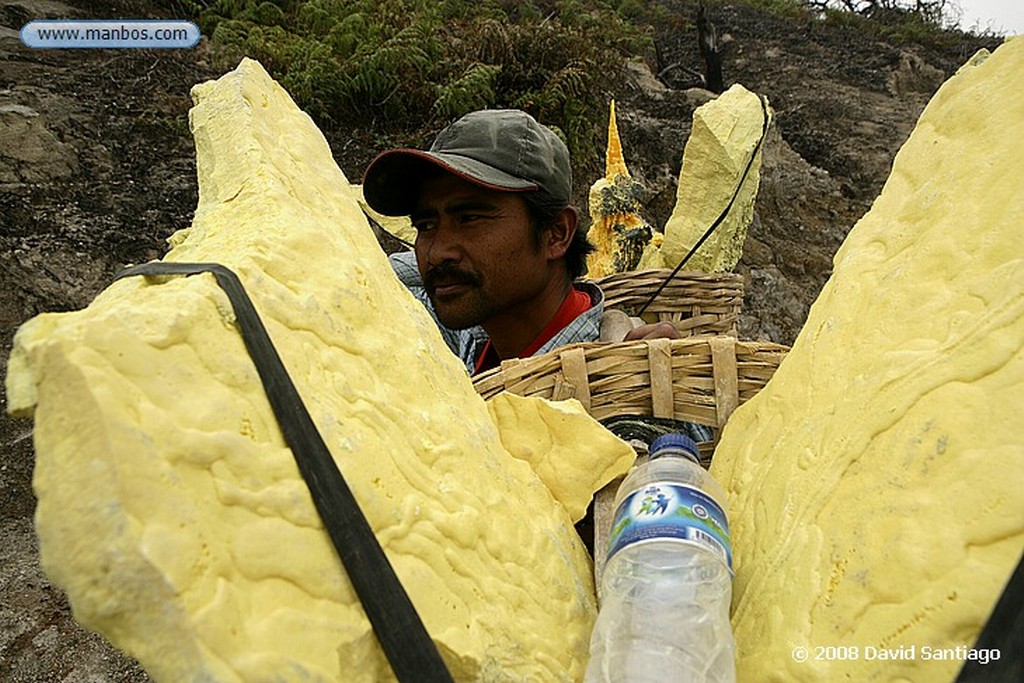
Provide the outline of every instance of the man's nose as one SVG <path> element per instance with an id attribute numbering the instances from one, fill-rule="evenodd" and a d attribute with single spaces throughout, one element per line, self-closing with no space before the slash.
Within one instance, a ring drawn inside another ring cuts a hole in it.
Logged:
<path id="1" fill-rule="evenodd" d="M 438 265 L 445 262 L 459 262 L 463 254 L 462 244 L 456 232 L 447 221 L 441 220 L 438 225 L 433 231 L 429 242 L 427 255 L 428 261 L 431 265 Z"/>

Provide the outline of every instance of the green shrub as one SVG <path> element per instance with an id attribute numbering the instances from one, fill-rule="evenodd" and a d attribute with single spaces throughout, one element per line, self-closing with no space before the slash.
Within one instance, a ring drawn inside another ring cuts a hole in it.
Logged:
<path id="1" fill-rule="evenodd" d="M 607 115 L 608 91 L 628 58 L 652 51 L 650 34 L 642 28 L 644 17 L 656 16 L 656 4 L 645 0 L 586 2 L 579 0 L 239 0 L 187 0 L 190 10 L 229 67 L 243 55 L 259 60 L 323 129 L 363 131 L 381 138 L 421 141 L 466 112 L 485 107 L 519 107 L 561 132 L 578 162 L 596 169 L 599 165 L 599 140 Z"/>
<path id="2" fill-rule="evenodd" d="M 432 106 L 432 113 L 437 117 L 449 120 L 459 118 L 469 112 L 492 107 L 496 100 L 494 85 L 495 80 L 502 70 L 500 65 L 473 63 L 466 70 L 462 76 L 446 84 L 438 85 L 436 89 L 437 97 Z"/>
<path id="3" fill-rule="evenodd" d="M 741 0 L 747 4 L 775 15 L 791 18 L 807 18 L 812 11 L 828 25 L 853 30 L 900 44 L 919 44 L 945 48 L 956 43 L 955 31 L 944 29 L 943 24 L 953 4 L 946 0 L 931 0 L 925 3 L 914 0 Z"/>

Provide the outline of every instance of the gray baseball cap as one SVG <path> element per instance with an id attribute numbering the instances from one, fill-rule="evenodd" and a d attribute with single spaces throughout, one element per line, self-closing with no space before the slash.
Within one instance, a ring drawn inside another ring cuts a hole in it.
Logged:
<path id="1" fill-rule="evenodd" d="M 421 182 L 428 175 L 440 169 L 483 187 L 500 191 L 527 192 L 543 189 L 566 204 L 570 203 L 572 188 L 571 171 L 568 148 L 554 132 L 521 110 L 482 110 L 465 115 L 442 131 L 428 151 L 404 148 L 386 151 L 375 158 L 368 167 L 363 180 L 363 194 L 369 206 L 383 215 L 398 216 L 409 215 L 415 207 Z"/>

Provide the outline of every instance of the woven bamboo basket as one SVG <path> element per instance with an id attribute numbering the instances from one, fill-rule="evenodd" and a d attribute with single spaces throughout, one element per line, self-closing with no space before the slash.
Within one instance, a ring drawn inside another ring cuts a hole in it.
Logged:
<path id="1" fill-rule="evenodd" d="M 620 310 L 631 316 L 638 316 L 640 308 L 644 306 L 666 279 L 670 281 L 644 311 L 648 322 L 670 321 L 683 337 L 705 334 L 723 334 L 737 336 L 737 326 L 743 298 L 743 277 L 734 273 L 678 272 L 674 277 L 668 268 L 614 274 L 591 280 L 605 292 L 605 308 Z"/>
<path id="2" fill-rule="evenodd" d="M 567 346 L 539 356 L 503 361 L 500 366 L 474 378 L 474 386 L 485 400 L 504 390 L 523 396 L 537 396 L 552 400 L 575 398 L 598 420 L 621 415 L 637 415 L 683 420 L 720 428 L 735 408 L 758 392 L 769 380 L 788 351 L 788 347 L 773 343 L 740 341 L 731 336 L 719 335 L 673 339 L 660 339 L 612 343 L 586 343 Z"/>

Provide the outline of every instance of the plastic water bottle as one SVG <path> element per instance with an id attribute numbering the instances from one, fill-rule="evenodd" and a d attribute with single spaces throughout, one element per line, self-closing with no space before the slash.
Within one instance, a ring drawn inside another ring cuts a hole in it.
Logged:
<path id="1" fill-rule="evenodd" d="M 734 642 L 729 620 L 732 580 L 732 553 L 725 511 L 723 490 L 697 462 L 697 445 L 683 433 L 660 436 L 650 446 L 650 460 L 628 475 L 618 490 L 615 501 L 616 509 L 600 591 L 601 606 L 591 640 L 591 652 L 585 679 L 586 683 L 693 682 L 735 682 Z"/>

